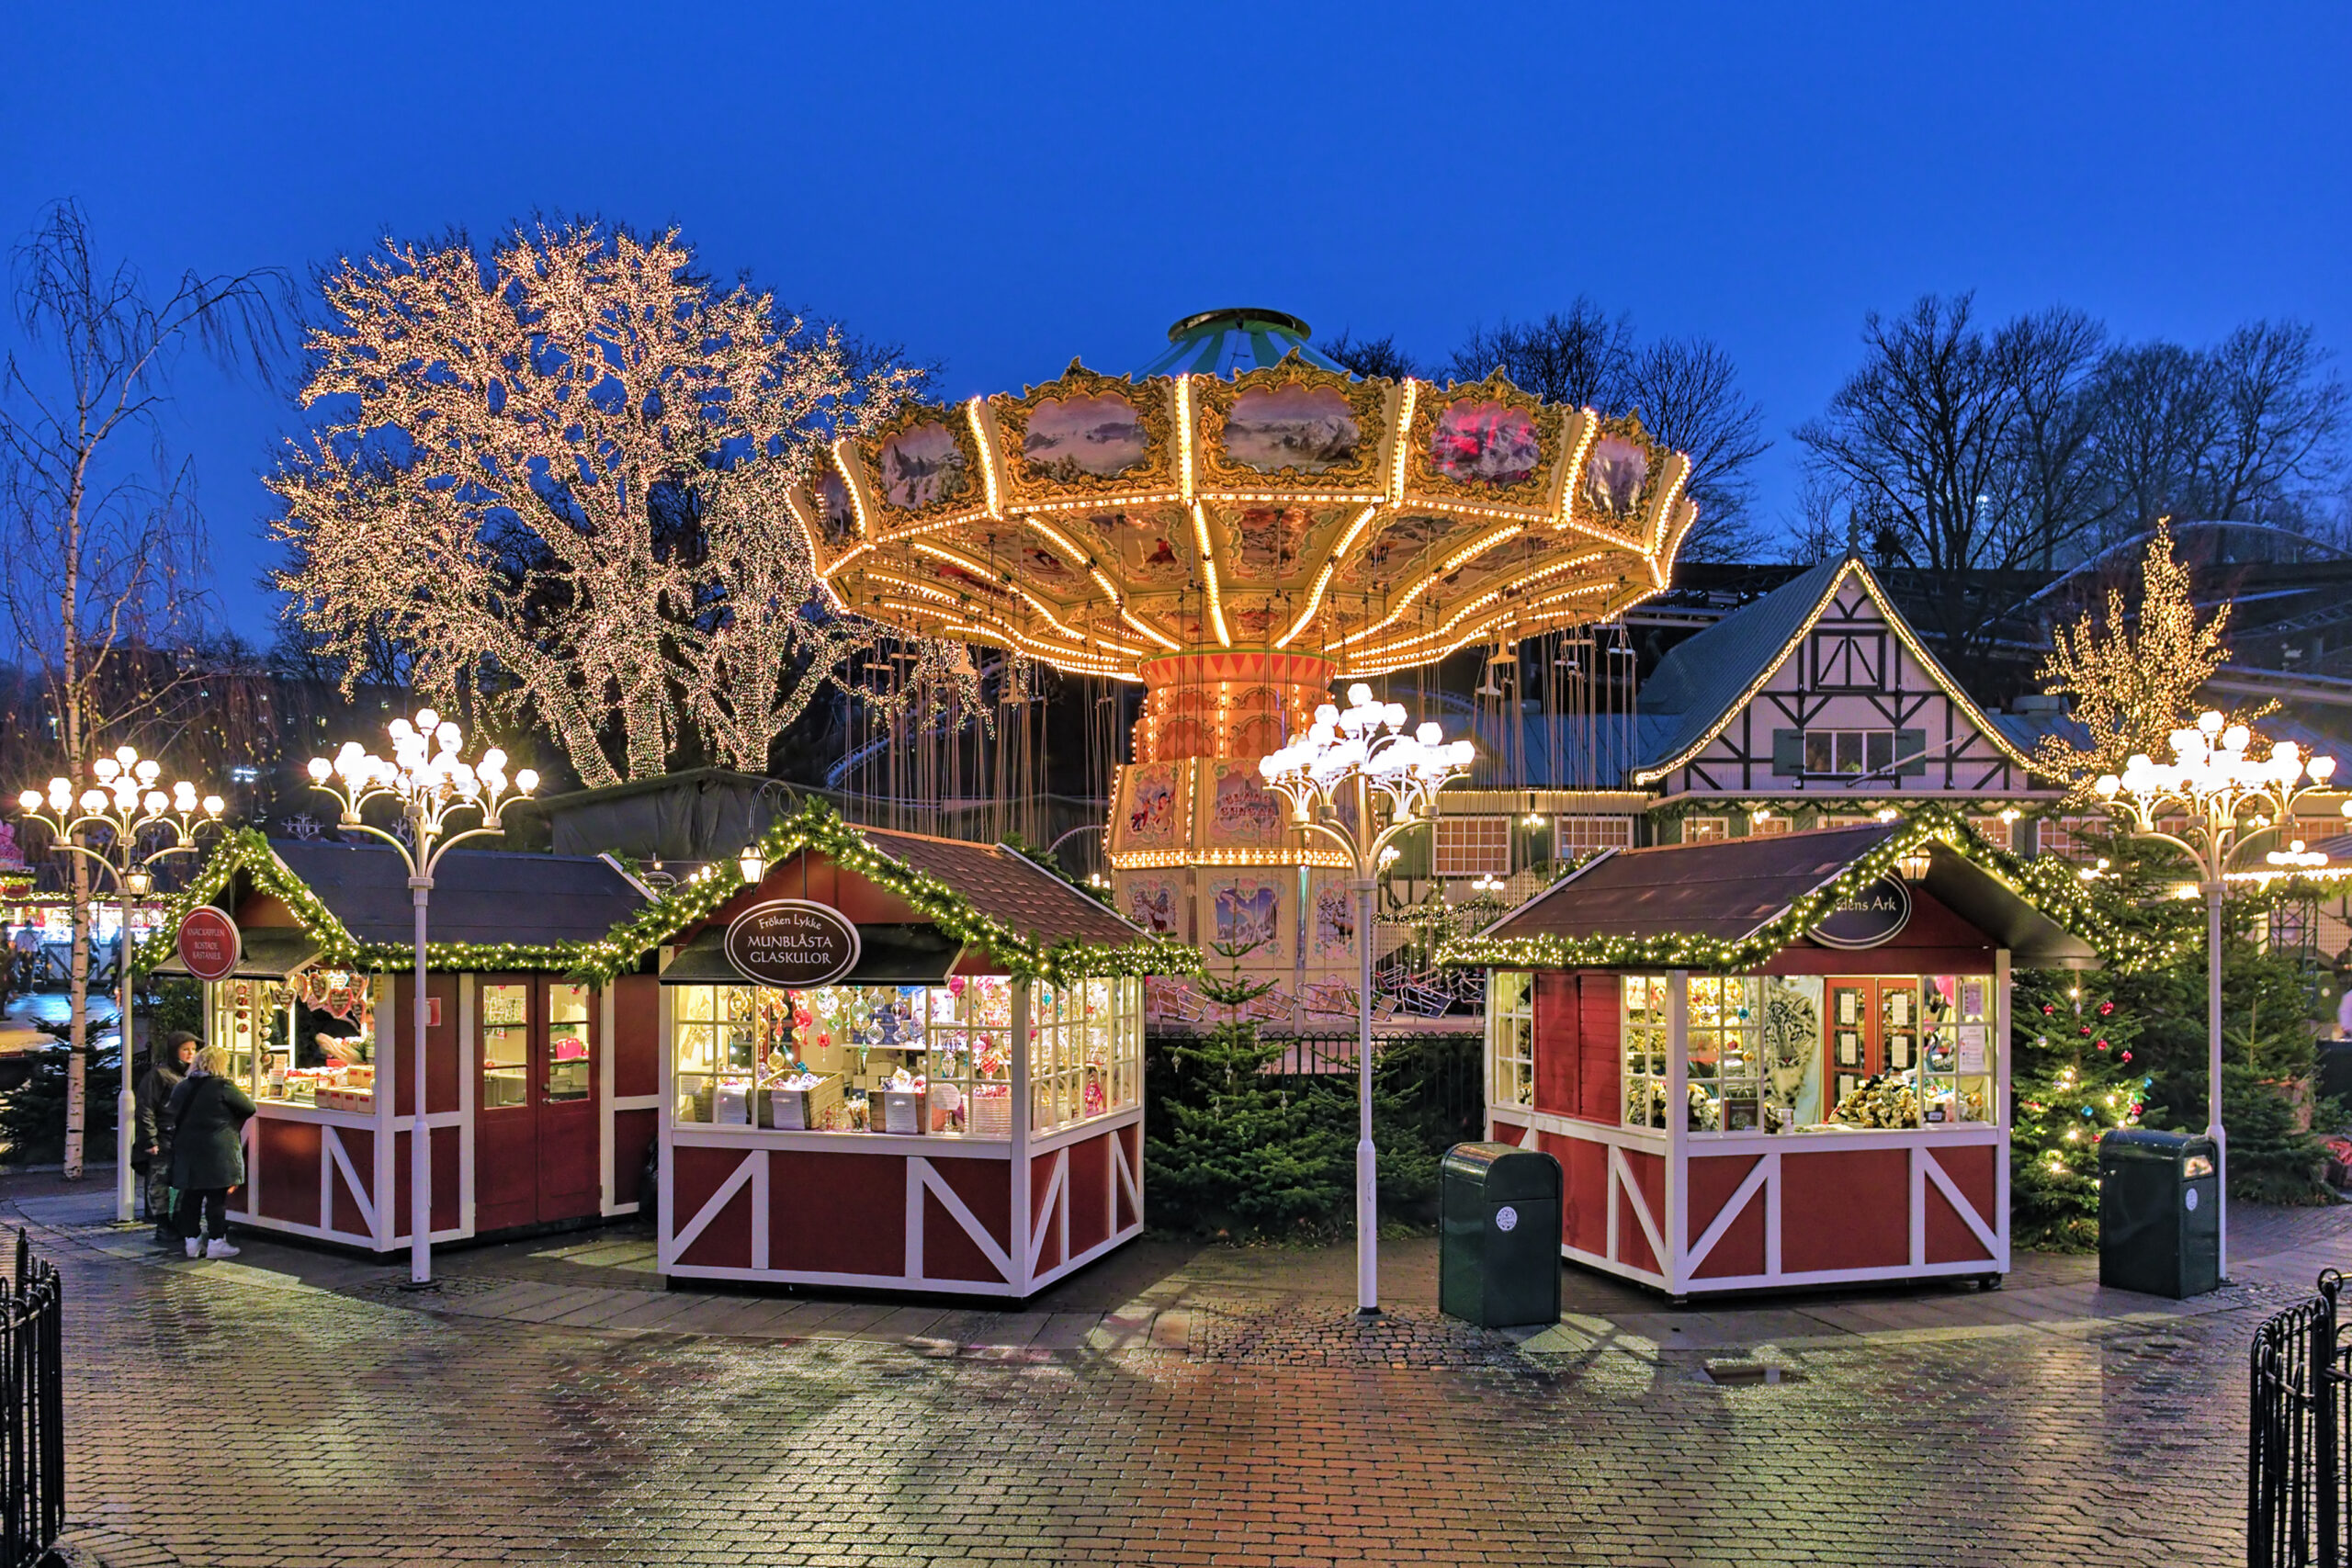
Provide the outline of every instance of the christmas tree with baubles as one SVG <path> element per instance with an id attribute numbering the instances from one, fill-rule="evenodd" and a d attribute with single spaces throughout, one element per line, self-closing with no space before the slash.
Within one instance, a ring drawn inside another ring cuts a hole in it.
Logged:
<path id="1" fill-rule="evenodd" d="M 2150 1076 L 2133 1050 L 2141 1027 L 2113 996 L 2114 977 L 2104 973 L 2074 974 L 2020 974 L 2013 1000 L 2015 1058 L 2011 1175 L 2013 1241 L 2020 1247 L 2084 1252 L 2095 1248 L 2098 1238 L 2098 1146 L 2108 1133 L 2137 1125 L 2146 1108 Z"/>

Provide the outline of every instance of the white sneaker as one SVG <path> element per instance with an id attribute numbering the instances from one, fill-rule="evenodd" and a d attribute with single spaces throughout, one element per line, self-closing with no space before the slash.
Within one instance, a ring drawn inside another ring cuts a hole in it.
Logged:
<path id="1" fill-rule="evenodd" d="M 207 1256 L 211 1258 L 232 1258 L 239 1255 L 240 1250 L 224 1238 L 210 1240 L 207 1249 Z"/>
<path id="2" fill-rule="evenodd" d="M 189 1237 L 185 1240 L 186 1256 L 192 1259 L 201 1258 L 203 1244 L 199 1237 Z"/>

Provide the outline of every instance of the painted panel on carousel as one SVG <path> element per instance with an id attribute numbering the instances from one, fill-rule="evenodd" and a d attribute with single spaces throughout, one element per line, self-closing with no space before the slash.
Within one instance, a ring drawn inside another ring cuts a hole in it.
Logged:
<path id="1" fill-rule="evenodd" d="M 1250 957 L 1258 963 L 1288 962 L 1290 955 L 1283 886 L 1267 877 L 1244 875 L 1210 880 L 1204 890 L 1207 918 L 1206 941 L 1216 945 L 1253 949 Z"/>
<path id="2" fill-rule="evenodd" d="M 1135 763 L 1123 770 L 1113 834 L 1113 853 L 1173 850 L 1183 844 L 1191 771 L 1185 763 L 1164 761 Z"/>
<path id="3" fill-rule="evenodd" d="M 1355 897 L 1345 878 L 1327 874 L 1315 876 L 1310 883 L 1310 910 L 1306 957 L 1310 964 L 1335 965 L 1354 960 L 1357 954 L 1354 942 L 1358 915 Z"/>
<path id="4" fill-rule="evenodd" d="M 1287 841 L 1283 801 L 1265 787 L 1254 760 L 1219 759 L 1208 764 L 1202 833 L 1198 841 L 1212 849 L 1278 849 Z"/>
<path id="5" fill-rule="evenodd" d="M 1175 876 L 1151 875 L 1131 875 L 1125 882 L 1125 911 L 1130 919 L 1155 935 L 1180 941 L 1186 940 L 1183 885 Z"/>
<path id="6" fill-rule="evenodd" d="M 1510 385 L 1498 369 L 1484 382 L 1451 385 L 1443 393 L 1425 388 L 1414 412 L 1405 466 L 1406 492 L 1437 505 L 1458 498 L 1484 505 L 1505 505 L 1539 514 L 1553 511 L 1555 475 L 1584 418 L 1581 412 L 1546 404 Z"/>
<path id="7" fill-rule="evenodd" d="M 1123 498 L 1172 488 L 1173 423 L 1171 394 L 1167 385 L 1142 386 L 1091 371 L 1074 360 L 1062 378 L 1027 389 L 1020 398 L 1001 394 L 986 400 L 986 418 L 993 423 L 1011 505 L 1062 503 L 1087 497 Z"/>
<path id="8" fill-rule="evenodd" d="M 1391 387 L 1385 382 L 1359 382 L 1294 360 L 1277 367 L 1247 372 L 1231 382 L 1196 378 L 1191 384 L 1198 404 L 1196 450 L 1202 490 L 1248 492 L 1280 476 L 1313 491 L 1376 491 L 1385 489 L 1382 458 Z"/>

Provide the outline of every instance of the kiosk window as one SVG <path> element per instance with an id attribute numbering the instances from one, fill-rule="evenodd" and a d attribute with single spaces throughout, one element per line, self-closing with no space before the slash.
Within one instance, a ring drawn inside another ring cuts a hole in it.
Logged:
<path id="1" fill-rule="evenodd" d="M 1492 1102 L 1498 1105 L 1532 1105 L 1533 1034 L 1533 976 L 1524 972 L 1497 971 L 1491 974 L 1487 1010 L 1490 1050 L 1493 1066 Z"/>
<path id="2" fill-rule="evenodd" d="M 548 1007 L 546 1099 L 549 1100 L 577 1100 L 592 1094 L 589 1011 L 589 988 L 582 985 L 554 984 L 548 987 Z"/>
<path id="3" fill-rule="evenodd" d="M 528 985 L 485 985 L 481 989 L 482 1088 L 483 1110 L 529 1104 L 529 999 L 531 988 Z"/>

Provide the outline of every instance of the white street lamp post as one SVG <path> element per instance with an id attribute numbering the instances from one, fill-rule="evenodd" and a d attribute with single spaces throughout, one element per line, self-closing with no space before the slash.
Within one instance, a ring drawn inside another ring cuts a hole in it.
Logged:
<path id="1" fill-rule="evenodd" d="M 2209 1077 L 2209 1135 L 2215 1144 L 2219 1181 L 2219 1274 L 2227 1280 L 2227 1158 L 2222 1111 L 2222 912 L 2225 876 L 2238 855 L 2258 839 L 2291 825 L 2296 801 L 2332 778 L 2336 760 L 2328 756 L 2308 757 L 2292 741 L 2278 741 L 2267 761 L 2248 755 L 2253 738 L 2245 725 L 2225 726 L 2222 714 L 2208 710 L 2194 728 L 2177 729 L 2168 737 L 2175 761 L 2162 765 L 2143 753 L 2131 756 L 2121 774 L 2104 774 L 2095 782 L 2096 794 L 2133 836 L 2166 842 L 2186 854 L 2197 869 L 2207 905 Z M 2325 858 L 2298 842 L 2281 863 L 2309 864 Z M 2178 833 L 2157 827 L 2163 818 L 2179 818 Z"/>
<path id="2" fill-rule="evenodd" d="M 1375 881 L 1396 835 L 1423 822 L 1440 789 L 1466 772 L 1473 753 L 1466 739 L 1447 743 L 1435 723 L 1422 723 L 1412 736 L 1402 733 L 1407 716 L 1402 705 L 1378 703 L 1367 684 L 1352 685 L 1345 712 L 1328 703 L 1318 707 L 1309 734 L 1260 761 L 1264 781 L 1290 801 L 1294 826 L 1331 840 L 1345 852 L 1353 873 L 1359 957 L 1359 1081 L 1360 1140 L 1357 1147 L 1356 1198 L 1359 1315 L 1377 1315 L 1376 1154 L 1373 1132 L 1372 994 Z M 1374 791 L 1387 798 L 1391 820 L 1375 830 L 1371 810 Z"/>
<path id="3" fill-rule="evenodd" d="M 117 1220 L 128 1224 L 134 1216 L 133 1156 L 136 1134 L 132 965 L 134 902 L 152 887 L 151 865 L 170 855 L 195 852 L 195 832 L 219 818 L 225 802 L 217 795 L 198 798 L 195 785 L 180 780 L 167 792 L 159 786 L 162 765 L 126 745 L 92 764 L 96 784 L 76 795 L 69 779 L 51 778 L 47 793 L 28 789 L 17 797 L 23 818 L 50 829 L 53 849 L 77 854 L 102 867 L 112 880 L 119 901 L 119 1025 L 120 1068 L 117 1107 Z M 160 828 L 172 837 L 165 846 L 141 856 L 139 846 L 141 837 Z M 104 829 L 108 836 L 104 853 L 74 839 L 91 829 Z"/>
<path id="4" fill-rule="evenodd" d="M 390 844 L 408 865 L 414 914 L 411 1245 L 411 1286 L 431 1285 L 431 1176 L 426 1063 L 427 980 L 427 909 L 435 870 L 447 851 L 468 839 L 502 832 L 500 810 L 509 793 L 504 753 L 493 746 L 473 765 L 459 758 L 460 728 L 429 709 L 420 711 L 413 725 L 402 717 L 388 726 L 395 758 L 389 762 L 347 740 L 334 760 L 314 757 L 307 767 L 314 786 L 340 803 L 342 827 L 372 834 Z M 413 844 L 361 820 L 361 808 L 379 796 L 395 800 L 411 829 Z M 483 818 L 478 827 L 449 834 L 449 816 L 463 807 L 479 811 Z M 526 795 L 537 786 L 537 774 L 526 768 L 514 776 L 514 795 Z"/>

